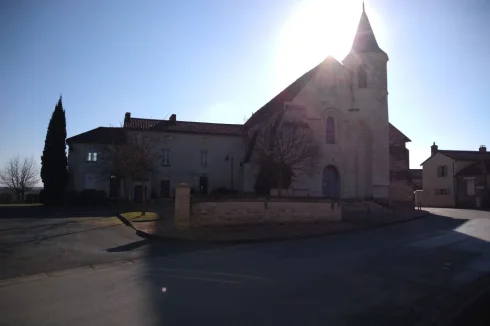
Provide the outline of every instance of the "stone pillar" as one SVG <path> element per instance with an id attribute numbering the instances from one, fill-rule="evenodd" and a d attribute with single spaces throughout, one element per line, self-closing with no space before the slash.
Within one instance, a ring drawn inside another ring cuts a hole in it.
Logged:
<path id="1" fill-rule="evenodd" d="M 186 229 L 190 227 L 190 185 L 183 183 L 176 185 L 175 194 L 175 202 L 174 223 L 175 227 L 179 229 Z"/>

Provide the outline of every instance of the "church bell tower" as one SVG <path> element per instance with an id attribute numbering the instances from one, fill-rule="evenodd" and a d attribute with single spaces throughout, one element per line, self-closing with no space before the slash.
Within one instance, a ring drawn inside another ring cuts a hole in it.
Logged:
<path id="1" fill-rule="evenodd" d="M 371 148 L 369 157 L 370 163 L 366 168 L 370 170 L 368 174 L 370 180 L 373 200 L 384 202 L 389 201 L 390 172 L 389 151 L 389 134 L 387 76 L 387 69 L 388 55 L 379 47 L 363 4 L 362 13 L 350 53 L 346 57 L 343 61 L 344 66 L 350 71 L 352 90 L 352 104 L 356 111 L 359 118 L 367 127 L 370 141 L 365 145 Z"/>

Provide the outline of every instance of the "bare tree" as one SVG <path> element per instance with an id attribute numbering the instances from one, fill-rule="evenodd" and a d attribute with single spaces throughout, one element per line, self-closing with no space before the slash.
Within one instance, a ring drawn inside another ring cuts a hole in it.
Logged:
<path id="1" fill-rule="evenodd" d="M 102 170 L 116 175 L 120 177 L 128 178 L 134 181 L 141 182 L 143 187 L 142 196 L 143 203 L 147 202 L 146 186 L 150 175 L 161 162 L 162 153 L 159 147 L 158 136 L 142 130 L 130 130 L 120 129 L 119 132 L 124 132 L 124 141 L 114 141 L 112 144 L 105 146 L 101 156 L 101 162 Z M 145 215 L 144 210 L 141 214 Z"/>
<path id="2" fill-rule="evenodd" d="M 318 164 L 321 157 L 321 149 L 311 129 L 307 123 L 300 120 L 290 119 L 286 119 L 283 112 L 281 112 L 258 128 L 254 149 L 254 162 L 261 168 L 268 166 L 268 174 L 272 174 L 273 183 L 278 187 L 279 195 L 281 195 L 281 190 L 288 178 L 296 177 L 302 175 L 314 175 L 318 169 Z"/>
<path id="3" fill-rule="evenodd" d="M 11 189 L 13 193 L 23 201 L 25 197 L 25 193 L 37 185 L 38 185 L 40 180 L 39 175 L 39 169 L 38 165 L 32 156 L 24 158 L 21 162 L 20 156 L 16 156 L 8 161 L 4 168 L 0 172 L 0 184 Z"/>

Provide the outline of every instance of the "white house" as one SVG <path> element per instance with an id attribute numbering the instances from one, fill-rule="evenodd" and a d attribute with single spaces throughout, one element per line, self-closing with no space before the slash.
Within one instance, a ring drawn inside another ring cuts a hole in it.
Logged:
<path id="1" fill-rule="evenodd" d="M 473 151 L 463 150 L 442 150 L 434 143 L 431 147 L 431 156 L 420 165 L 423 167 L 423 186 L 422 205 L 430 207 L 454 207 L 458 206 L 458 191 L 466 193 L 466 186 L 457 188 L 457 175 L 465 168 L 481 160 L 490 160 L 490 152 L 488 152 L 486 146 L 480 146 L 478 150 Z M 474 192 L 476 186 L 472 177 L 469 181 L 474 182 L 471 186 Z"/>

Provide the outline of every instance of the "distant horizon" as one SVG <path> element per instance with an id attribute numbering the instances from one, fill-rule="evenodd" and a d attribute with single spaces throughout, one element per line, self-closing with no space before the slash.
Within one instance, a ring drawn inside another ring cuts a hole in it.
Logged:
<path id="1" fill-rule="evenodd" d="M 340 62 L 349 51 L 362 10 L 362 0 L 282 0 L 238 2 L 219 0 L 210 0 L 204 4 L 197 0 L 160 2 L 149 0 L 139 4 L 113 0 L 70 3 L 48 0 L 41 2 L 32 0 L 21 3 L 10 1 L 0 4 L 0 36 L 7 51 L 0 52 L 0 58 L 7 68 L 0 78 L 1 93 L 0 104 L 4 114 L 1 126 L 9 140 L 0 143 L 0 168 L 14 155 L 33 156 L 40 161 L 49 120 L 60 95 L 66 112 L 67 138 L 101 126 L 117 127 L 128 111 L 135 117 L 161 119 L 177 114 L 177 120 L 186 121 L 240 124 L 296 79 L 330 55 Z M 402 3 L 385 0 L 367 0 L 366 9 L 379 45 L 388 55 L 389 121 L 413 141 L 406 144 L 410 151 L 410 168 L 420 168 L 420 164 L 430 156 L 430 147 L 434 141 L 440 149 L 477 151 L 480 145 L 490 146 L 488 127 L 490 94 L 486 91 L 490 65 L 484 65 L 490 55 L 490 42 L 482 42 L 490 32 L 490 4 L 477 0 L 458 2 L 416 0 Z"/>

